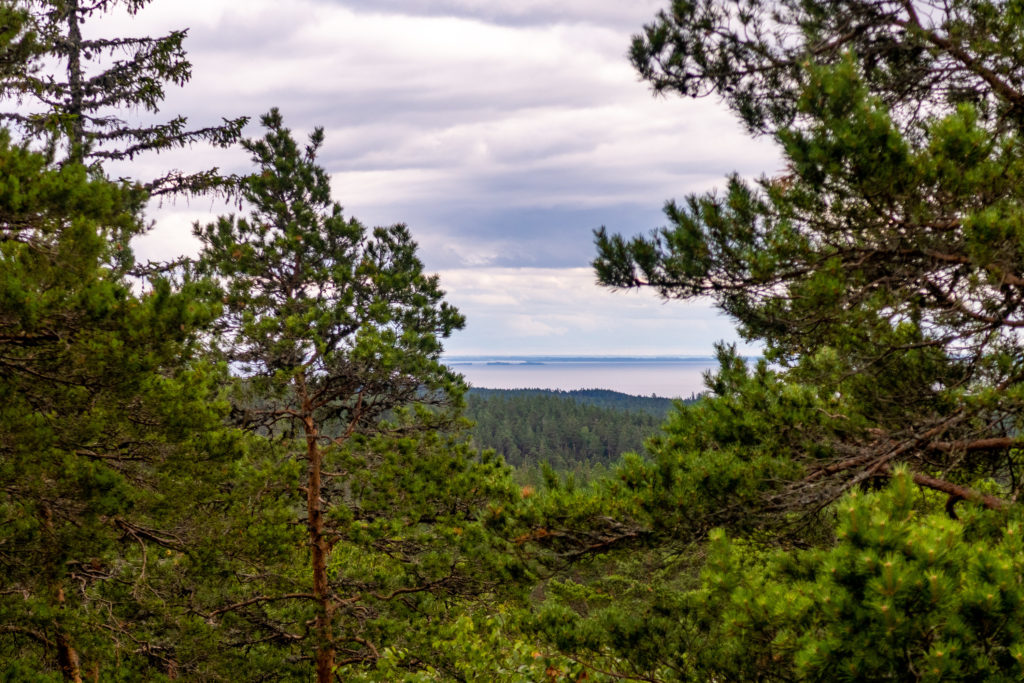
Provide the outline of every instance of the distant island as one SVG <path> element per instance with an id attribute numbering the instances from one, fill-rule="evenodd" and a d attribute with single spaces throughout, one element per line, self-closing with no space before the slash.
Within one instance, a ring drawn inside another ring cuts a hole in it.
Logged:
<path id="1" fill-rule="evenodd" d="M 531 360 L 527 360 L 523 361 L 488 361 L 484 364 L 491 366 L 510 366 L 533 365 L 544 365 L 545 363 L 541 361 Z"/>

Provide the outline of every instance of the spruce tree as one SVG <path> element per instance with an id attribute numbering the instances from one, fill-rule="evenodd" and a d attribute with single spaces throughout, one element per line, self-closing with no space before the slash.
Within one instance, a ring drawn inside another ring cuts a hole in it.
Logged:
<path id="1" fill-rule="evenodd" d="M 31 69 L 30 63 L 33 57 L 39 53 L 41 49 L 30 15 L 19 3 L 10 2 L 0 4 L 0 78 L 23 78 Z"/>
<path id="2" fill-rule="evenodd" d="M 81 27 L 93 16 L 114 11 L 119 6 L 132 15 L 143 9 L 151 0 L 102 0 L 93 3 L 80 0 L 30 0 L 26 4 L 38 42 L 31 68 L 2 76 L 0 90 L 13 110 L 0 113 L 0 117 L 14 124 L 28 139 L 44 140 L 55 159 L 97 164 L 134 159 L 139 154 L 188 146 L 200 141 L 224 147 L 236 141 L 248 118 L 224 119 L 221 124 L 190 130 L 183 115 L 161 123 L 132 123 L 124 118 L 127 110 L 138 110 L 155 115 L 165 95 L 166 84 L 182 86 L 191 78 L 191 68 L 182 46 L 188 30 L 176 30 L 164 36 L 84 38 Z M 224 187 L 229 182 L 214 169 L 191 174 L 174 171 L 143 183 L 152 196 L 168 193 L 200 193 Z"/>
<path id="3" fill-rule="evenodd" d="M 11 115 L 26 138 L 17 144 L 6 129 L 0 135 L 0 354 L 0 520 L 0 672 L 13 680 L 155 680 L 214 672 L 215 636 L 190 608 L 189 595 L 206 584 L 213 566 L 204 548 L 213 531 L 200 522 L 216 518 L 237 439 L 222 427 L 225 406 L 216 399 L 222 369 L 198 359 L 198 331 L 215 317 L 217 306 L 204 282 L 183 284 L 157 274 L 129 279 L 134 263 L 129 241 L 145 229 L 141 211 L 148 194 L 135 183 L 108 181 L 97 164 L 83 165 L 90 135 L 118 131 L 116 118 L 99 116 L 97 107 L 125 105 L 130 88 L 153 92 L 155 71 L 146 72 L 143 57 L 119 68 L 124 82 L 105 97 L 79 78 L 77 96 L 40 70 L 47 56 L 73 54 L 44 19 L 56 21 L 63 4 L 4 3 L 0 10 L 0 66 L 5 96 L 12 99 L 36 97 L 49 109 L 37 116 Z M 133 43 L 84 41 L 76 49 L 132 51 Z M 85 116 L 68 116 L 66 104 L 76 98 Z M 69 156 L 54 164 L 60 146 Z M 50 147 L 48 156 L 29 150 Z M 106 10 L 106 2 L 88 11 Z"/>

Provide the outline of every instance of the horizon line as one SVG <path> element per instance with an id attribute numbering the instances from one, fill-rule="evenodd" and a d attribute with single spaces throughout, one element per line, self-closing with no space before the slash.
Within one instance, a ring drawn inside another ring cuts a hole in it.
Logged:
<path id="1" fill-rule="evenodd" d="M 611 360 L 625 359 L 630 360 L 716 360 L 716 355 L 698 354 L 668 354 L 646 355 L 636 354 L 632 355 L 624 354 L 539 354 L 442 354 L 440 358 L 444 361 L 471 360 L 510 360 L 533 359 L 565 360 L 576 359 Z M 754 354 L 746 355 L 740 354 L 742 358 L 748 359 L 762 357 Z"/>

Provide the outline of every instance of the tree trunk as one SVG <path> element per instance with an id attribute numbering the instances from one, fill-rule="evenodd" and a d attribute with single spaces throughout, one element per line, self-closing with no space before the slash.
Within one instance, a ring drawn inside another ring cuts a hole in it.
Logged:
<path id="1" fill-rule="evenodd" d="M 318 646 L 316 658 L 317 683 L 328 683 L 332 680 L 335 652 L 332 630 L 332 609 L 327 576 L 327 564 L 329 548 L 323 533 L 323 512 L 321 506 L 322 483 L 321 479 L 322 461 L 322 454 L 317 441 L 318 431 L 307 409 L 303 422 L 307 446 L 308 471 L 307 494 L 307 507 L 313 579 L 313 592 L 319 603 L 319 612 L 314 626 L 318 637 Z"/>
<path id="2" fill-rule="evenodd" d="M 56 634 L 56 642 L 58 650 L 58 661 L 65 680 L 74 683 L 82 683 L 81 671 L 79 657 L 68 635 L 59 623 L 55 624 Z"/>
<path id="3" fill-rule="evenodd" d="M 81 52 L 82 37 L 79 22 L 79 0 L 69 0 L 67 5 L 68 17 L 68 32 L 67 36 L 68 48 L 68 64 L 67 68 L 70 98 L 67 104 L 67 113 L 73 117 L 69 137 L 70 159 L 79 162 L 84 161 L 84 123 L 81 118 L 83 114 L 84 91 L 82 77 Z"/>
<path id="4" fill-rule="evenodd" d="M 53 623 L 58 662 L 64 679 L 73 683 L 82 683 L 80 660 L 78 653 L 74 646 L 70 636 L 58 618 Z M 43 528 L 53 544 L 57 543 L 52 510 L 45 502 L 41 507 L 41 519 Z M 60 610 L 64 609 L 66 600 L 62 581 L 55 577 L 51 585 L 53 599 Z M 51 557 L 49 564 L 54 562 Z"/>

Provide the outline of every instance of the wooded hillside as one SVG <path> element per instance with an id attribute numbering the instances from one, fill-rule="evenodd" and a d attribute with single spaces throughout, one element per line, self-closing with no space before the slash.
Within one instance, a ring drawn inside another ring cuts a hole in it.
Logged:
<path id="1" fill-rule="evenodd" d="M 535 471 L 545 462 L 557 471 L 589 477 L 596 466 L 602 471 L 628 452 L 642 453 L 644 441 L 655 433 L 675 403 L 670 399 L 634 396 L 607 390 L 584 390 L 560 391 L 533 389 L 521 390 L 474 389 L 468 391 L 466 415 L 474 424 L 471 430 L 474 445 L 480 448 L 492 448 L 512 466 L 523 471 Z"/>

